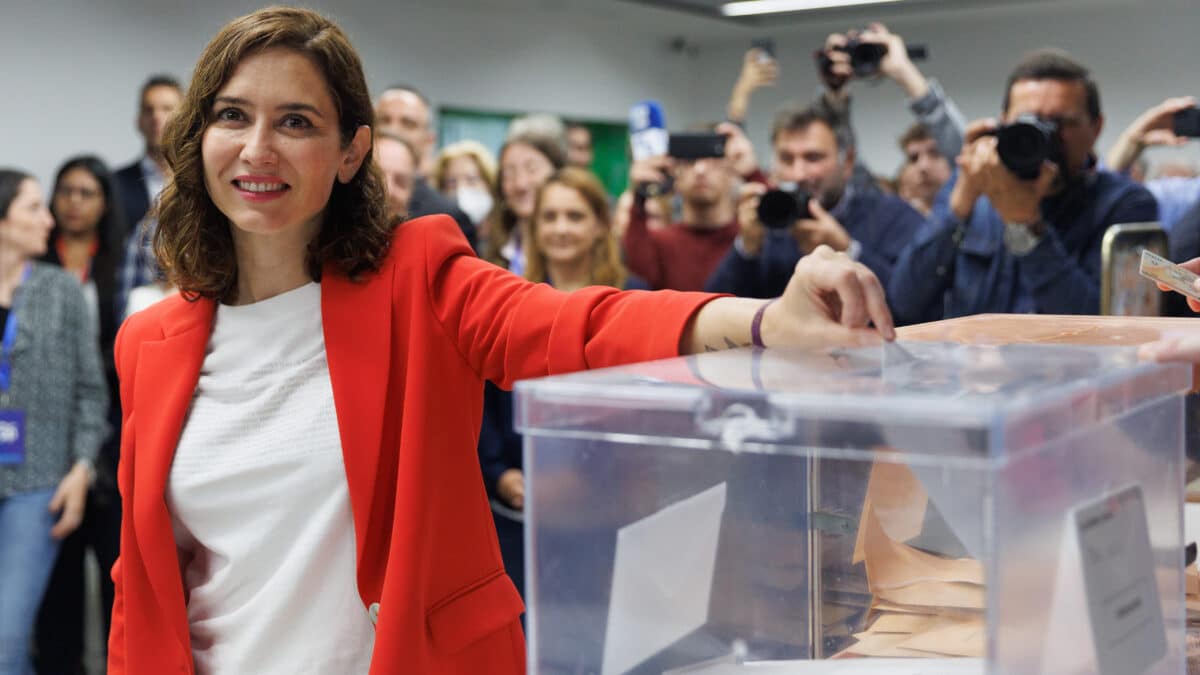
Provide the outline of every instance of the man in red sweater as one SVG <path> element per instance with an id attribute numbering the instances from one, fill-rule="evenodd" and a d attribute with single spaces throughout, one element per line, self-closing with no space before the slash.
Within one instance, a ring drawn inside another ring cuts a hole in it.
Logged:
<path id="1" fill-rule="evenodd" d="M 716 131 L 727 136 L 725 157 L 687 162 L 666 157 L 655 157 L 636 162 L 631 166 L 630 179 L 632 184 L 661 183 L 670 175 L 674 177 L 675 187 L 682 199 L 682 221 L 657 230 L 648 229 L 643 198 L 635 197 L 623 243 L 627 266 L 631 272 L 645 280 L 652 289 L 701 290 L 740 232 L 736 217 L 736 188 L 739 177 L 747 181 L 765 182 L 765 177 L 758 167 L 751 143 L 737 126 L 727 123 L 716 126 Z"/>

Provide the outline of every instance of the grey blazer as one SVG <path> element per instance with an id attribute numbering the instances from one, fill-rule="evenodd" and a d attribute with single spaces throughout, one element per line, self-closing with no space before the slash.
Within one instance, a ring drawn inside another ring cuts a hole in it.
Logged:
<path id="1" fill-rule="evenodd" d="M 106 416 L 108 397 L 103 377 L 98 340 L 80 284 L 72 275 L 56 266 L 35 262 L 30 277 L 15 290 L 13 302 L 19 327 L 12 352 L 12 378 L 10 390 L 0 393 L 0 408 L 23 410 L 26 418 L 25 461 L 22 465 L 0 465 L 0 498 L 20 492 L 56 486 L 76 460 L 94 460 L 109 431 Z"/>

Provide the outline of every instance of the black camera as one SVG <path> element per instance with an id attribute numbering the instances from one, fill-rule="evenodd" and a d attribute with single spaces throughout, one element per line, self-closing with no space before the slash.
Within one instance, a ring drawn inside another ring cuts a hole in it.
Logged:
<path id="1" fill-rule="evenodd" d="M 785 229 L 790 227 L 798 220 L 812 217 L 809 207 L 811 195 L 801 187 L 793 183 L 780 185 L 778 189 L 770 190 L 761 196 L 757 210 L 759 221 L 766 227 L 772 229 Z"/>
<path id="2" fill-rule="evenodd" d="M 1017 116 L 1013 122 L 1003 125 L 994 132 L 997 139 L 997 152 L 1002 163 L 1017 177 L 1024 180 L 1033 180 L 1039 176 L 1043 162 L 1049 160 L 1060 164 L 1063 157 L 1063 150 L 1057 122 L 1026 113 Z"/>
<path id="3" fill-rule="evenodd" d="M 862 78 L 873 77 L 879 73 L 881 62 L 888 52 L 888 47 L 885 43 L 873 42 L 863 42 L 856 38 L 850 38 L 845 45 L 834 47 L 835 50 L 847 52 L 850 57 L 850 63 L 855 77 Z M 910 60 L 923 60 L 927 58 L 928 51 L 924 45 L 908 45 L 906 49 Z M 818 56 L 821 69 L 827 76 L 832 75 L 832 60 L 822 50 Z"/>

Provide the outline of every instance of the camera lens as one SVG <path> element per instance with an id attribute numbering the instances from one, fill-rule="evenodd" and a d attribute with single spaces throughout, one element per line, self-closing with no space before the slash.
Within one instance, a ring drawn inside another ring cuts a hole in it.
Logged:
<path id="1" fill-rule="evenodd" d="M 1012 123 L 1000 128 L 997 133 L 997 152 L 1003 164 L 1015 175 L 1024 180 L 1034 180 L 1040 173 L 1042 163 L 1048 159 L 1052 159 L 1057 135 L 1057 127 L 1053 123 L 1028 115 L 1022 115 Z"/>
<path id="2" fill-rule="evenodd" d="M 765 193 L 760 199 L 757 211 L 760 222 L 766 227 L 772 229 L 782 229 L 791 225 L 796 219 L 796 202 L 791 194 L 778 190 L 772 190 Z"/>
<path id="3" fill-rule="evenodd" d="M 757 214 L 760 222 L 766 227 L 772 229 L 784 229 L 790 227 L 799 219 L 811 217 L 808 207 L 809 196 L 807 192 L 799 188 L 770 190 L 760 198 Z"/>

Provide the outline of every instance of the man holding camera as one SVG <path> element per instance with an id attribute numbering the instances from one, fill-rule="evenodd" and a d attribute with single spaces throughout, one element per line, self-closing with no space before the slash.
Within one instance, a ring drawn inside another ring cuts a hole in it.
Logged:
<path id="1" fill-rule="evenodd" d="M 936 142 L 936 148 L 943 157 L 955 157 L 962 149 L 965 121 L 957 106 L 946 94 L 936 79 L 927 79 L 913 61 L 914 56 L 923 57 L 923 47 L 908 46 L 900 35 L 892 33 L 882 23 L 871 23 L 866 30 L 829 35 L 823 48 L 816 53 L 817 67 L 823 90 L 816 103 L 834 119 L 836 129 L 854 139 L 850 118 L 850 82 L 856 79 L 885 77 L 897 83 L 909 97 L 909 110 L 921 126 L 925 128 Z M 857 188 L 874 189 L 874 182 L 869 170 L 860 162 L 857 166 L 854 181 Z"/>
<path id="2" fill-rule="evenodd" d="M 733 193 L 737 179 L 760 182 L 766 180 L 758 168 L 752 145 L 736 124 L 724 123 L 715 127 L 716 132 L 726 137 L 724 156 L 684 160 L 659 155 L 634 162 L 630 170 L 630 182 L 637 188 L 623 240 L 623 248 L 629 270 L 646 281 L 652 289 L 669 289 L 683 291 L 699 291 L 731 246 L 739 230 Z M 648 227 L 646 209 L 647 188 L 672 185 L 682 198 L 682 221 L 654 231 Z"/>
<path id="3" fill-rule="evenodd" d="M 773 164 L 772 179 L 781 189 L 769 192 L 760 182 L 743 185 L 738 206 L 739 237 L 705 287 L 707 291 L 732 293 L 740 296 L 766 298 L 781 295 L 799 259 L 824 243 L 866 265 L 886 286 L 897 256 L 923 222 L 922 216 L 899 198 L 874 191 L 859 190 L 851 182 L 855 164 L 855 150 L 849 139 L 836 133 L 834 120 L 819 108 L 786 108 L 778 113 L 772 127 Z"/>
<path id="4" fill-rule="evenodd" d="M 899 258 L 887 290 L 898 321 L 913 322 L 991 312 L 1012 313 L 1097 314 L 1100 308 L 1101 245 L 1106 230 L 1112 224 L 1156 220 L 1157 208 L 1152 194 L 1117 173 L 1097 169 L 1093 147 L 1103 125 L 1098 89 L 1087 69 L 1059 50 L 1039 50 L 1026 57 L 1010 74 L 1004 99 L 1002 124 L 990 119 L 969 124 L 956 176 L 940 196 L 932 215 Z"/>

